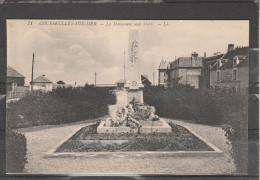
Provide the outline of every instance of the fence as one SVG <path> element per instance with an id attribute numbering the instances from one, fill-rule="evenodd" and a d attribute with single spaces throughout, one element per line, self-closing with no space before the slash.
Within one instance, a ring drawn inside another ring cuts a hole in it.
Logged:
<path id="1" fill-rule="evenodd" d="M 7 91 L 6 96 L 7 99 L 21 98 L 25 96 L 26 92 L 17 92 Z"/>
<path id="2" fill-rule="evenodd" d="M 7 99 L 21 98 L 25 96 L 26 92 L 30 91 L 29 90 L 29 86 L 15 86 L 13 89 L 13 91 L 7 91 L 6 94 Z"/>

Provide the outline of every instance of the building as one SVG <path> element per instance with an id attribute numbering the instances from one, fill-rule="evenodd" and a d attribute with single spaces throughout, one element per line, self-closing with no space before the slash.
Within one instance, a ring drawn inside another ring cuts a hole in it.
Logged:
<path id="1" fill-rule="evenodd" d="M 50 80 L 45 77 L 45 75 L 42 75 L 40 76 L 33 80 L 34 81 L 29 83 L 31 83 L 31 89 L 34 90 L 50 91 L 52 91 L 53 85 L 53 84 Z"/>
<path id="2" fill-rule="evenodd" d="M 190 57 L 180 57 L 174 61 L 170 63 L 170 78 L 173 82 L 181 84 L 193 86 L 193 87 L 198 88 L 199 86 L 199 76 L 201 72 L 202 66 L 202 57 L 199 57 L 197 53 L 195 52 L 193 53 L 192 53 Z"/>
<path id="3" fill-rule="evenodd" d="M 229 43 L 227 52 L 222 56 L 211 66 L 210 71 L 210 86 L 213 87 L 233 87 L 235 88 L 237 92 L 246 93 L 248 92 L 249 82 L 249 47 L 240 47 L 234 48 L 234 44 L 230 44 Z"/>
<path id="4" fill-rule="evenodd" d="M 10 91 L 14 88 L 12 87 L 19 86 L 24 86 L 25 82 L 25 77 L 18 72 L 14 69 L 9 66 L 8 65 L 7 70 L 6 85 L 7 91 Z"/>
<path id="5" fill-rule="evenodd" d="M 201 73 L 199 77 L 199 88 L 202 89 L 206 89 L 210 87 L 210 69 L 217 61 L 219 59 L 225 54 L 223 53 L 218 52 L 216 53 L 213 54 L 215 55 L 208 57 L 207 58 L 205 54 L 203 58 L 202 59 L 202 66 Z"/>
<path id="6" fill-rule="evenodd" d="M 29 86 L 25 86 L 25 77 L 14 69 L 12 67 L 8 66 L 7 69 L 6 86 L 7 99 L 20 98 L 24 96 L 27 91 L 29 91 Z"/>
<path id="7" fill-rule="evenodd" d="M 169 68 L 169 64 L 165 61 L 162 59 L 159 66 L 158 71 L 158 85 L 161 86 L 166 86 L 167 84 L 168 77 L 168 73 L 167 72 Z"/>

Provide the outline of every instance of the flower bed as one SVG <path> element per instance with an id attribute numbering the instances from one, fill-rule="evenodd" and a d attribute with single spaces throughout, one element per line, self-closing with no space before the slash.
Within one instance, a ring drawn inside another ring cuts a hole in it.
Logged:
<path id="1" fill-rule="evenodd" d="M 55 152 L 112 152 L 143 151 L 214 151 L 212 149 L 185 128 L 175 124 L 169 123 L 172 128 L 172 133 L 158 133 L 142 134 L 138 133 L 128 134 L 129 133 L 121 134 L 97 134 L 97 130 L 98 123 L 93 125 L 84 127 L 80 130 L 67 141 L 58 148 Z M 93 141 L 93 143 L 83 143 L 87 140 L 100 140 L 98 141 Z M 112 140 L 111 143 L 102 143 L 102 141 L 108 142 L 105 140 Z M 121 143 L 114 143 L 116 139 Z"/>

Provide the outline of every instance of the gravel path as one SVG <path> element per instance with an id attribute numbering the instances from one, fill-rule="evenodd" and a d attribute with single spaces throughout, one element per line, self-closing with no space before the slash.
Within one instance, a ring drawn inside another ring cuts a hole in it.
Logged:
<path id="1" fill-rule="evenodd" d="M 46 128 L 30 131 L 19 131 L 24 133 L 26 137 L 28 150 L 27 155 L 28 159 L 28 163 L 25 168 L 25 173 L 34 174 L 94 174 L 112 174 L 116 173 L 125 174 L 187 174 L 191 175 L 202 174 L 229 174 L 235 172 L 235 166 L 232 159 L 231 160 L 229 151 L 231 147 L 226 142 L 227 140 L 224 135 L 224 131 L 218 127 L 207 126 L 188 123 L 175 120 L 170 120 L 180 125 L 184 125 L 190 128 L 224 152 L 224 157 L 188 157 L 154 158 L 135 158 L 131 159 L 115 158 L 74 158 L 57 158 L 45 159 L 44 154 L 52 148 L 72 132 L 75 128 L 84 127 L 86 123 L 79 124 L 60 127 L 54 127 Z"/>
<path id="2" fill-rule="evenodd" d="M 26 174 L 132 174 L 130 175 L 139 174 L 169 174 L 180 175 L 225 174 L 232 174 L 235 170 L 234 162 L 229 153 L 231 146 L 226 143 L 227 139 L 224 134 L 226 133 L 219 127 L 208 126 L 189 123 L 176 120 L 164 119 L 167 121 L 172 121 L 178 124 L 187 126 L 224 152 L 224 157 L 180 157 L 150 158 L 136 158 L 126 159 L 118 157 L 116 158 L 52 158 L 46 159 L 43 155 L 51 149 L 76 129 L 87 125 L 89 123 L 81 122 L 75 124 L 58 126 L 43 126 L 35 128 L 20 129 L 19 132 L 25 134 L 27 141 L 27 153 L 28 163 L 26 164 L 25 171 Z M 118 103 L 122 104 L 125 101 L 119 93 L 118 98 Z M 110 106 L 110 112 L 114 111 L 117 106 Z"/>

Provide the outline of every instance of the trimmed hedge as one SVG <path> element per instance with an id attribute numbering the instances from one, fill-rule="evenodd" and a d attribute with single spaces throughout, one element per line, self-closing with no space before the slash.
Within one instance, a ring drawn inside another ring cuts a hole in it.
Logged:
<path id="1" fill-rule="evenodd" d="M 247 113 L 242 109 L 247 108 L 247 97 L 236 93 L 231 89 L 220 89 L 216 88 L 203 91 L 184 86 L 178 86 L 173 88 L 154 87 L 146 88 L 144 90 L 144 100 L 148 105 L 155 106 L 156 112 L 159 116 L 164 117 L 176 119 L 191 120 L 199 123 L 215 125 L 228 124 L 230 116 L 230 114 L 237 113 L 235 114 L 245 115 L 242 113 Z"/>
<path id="2" fill-rule="evenodd" d="M 100 117 L 106 115 L 108 112 L 108 105 L 116 103 L 116 98 L 113 92 L 106 88 L 100 88 L 92 86 L 86 85 L 88 86 L 75 88 L 70 87 L 66 88 L 62 87 L 52 90 L 54 91 L 48 92 L 36 91 L 28 93 L 25 97 L 16 102 L 11 102 L 7 107 L 7 124 L 8 128 L 17 128 L 35 126 L 44 125 L 48 124 L 49 125 L 70 123 Z"/>
<path id="3" fill-rule="evenodd" d="M 202 91 L 186 86 L 177 85 L 176 87 L 171 88 L 155 87 L 145 88 L 144 93 L 144 101 L 148 104 L 156 107 L 156 113 L 160 116 L 175 119 L 190 120 L 198 123 L 210 125 L 220 125 L 225 132 L 228 139 L 232 146 L 231 153 L 234 159 L 236 166 L 236 172 L 241 173 L 247 173 L 247 160 L 248 118 L 248 95 L 237 94 L 233 89 L 224 89 L 214 88 Z"/>
<path id="4" fill-rule="evenodd" d="M 27 159 L 26 154 L 27 150 L 26 139 L 24 135 L 19 133 L 13 132 L 12 130 L 8 130 L 7 132 L 6 130 L 6 172 L 9 173 L 18 173 L 23 172 L 26 162 L 27 164 Z"/>

